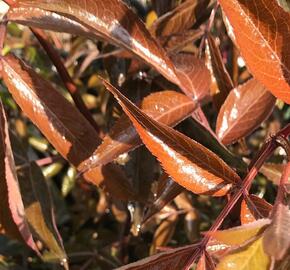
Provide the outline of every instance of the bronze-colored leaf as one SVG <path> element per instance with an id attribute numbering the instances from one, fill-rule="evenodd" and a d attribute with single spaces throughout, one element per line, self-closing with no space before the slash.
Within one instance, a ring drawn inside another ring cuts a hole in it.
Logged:
<path id="1" fill-rule="evenodd" d="M 43 79 L 22 61 L 12 55 L 8 55 L 1 59 L 3 70 L 3 79 L 14 99 L 29 118 L 41 131 L 60 154 L 81 171 L 82 164 L 87 162 L 100 143 L 98 135 L 94 129 L 78 110 L 53 88 L 49 82 Z M 122 178 L 122 181 L 117 178 L 118 174 L 110 178 L 99 178 L 100 174 L 103 176 L 102 172 L 108 171 L 108 169 L 99 167 L 86 172 L 83 176 L 86 180 L 95 184 L 100 184 L 113 195 L 127 200 L 133 193 L 130 185 L 126 178 Z"/>
<path id="2" fill-rule="evenodd" d="M 231 189 L 232 185 L 240 181 L 239 176 L 225 163 L 217 156 L 206 148 L 182 134 L 165 125 L 154 120 L 139 109 L 108 82 L 103 81 L 108 90 L 111 91 L 133 123 L 142 140 L 145 145 L 158 159 L 167 173 L 179 184 L 191 191 L 198 194 L 209 194 L 215 196 L 223 196 Z"/>
<path id="3" fill-rule="evenodd" d="M 8 125 L 3 105 L 0 100 L 0 140 L 1 144 L 0 151 L 0 164 L 1 168 L 0 187 L 1 197 L 0 204 L 1 202 L 0 221 L 0 232 L 24 242 L 38 253 L 38 249 L 35 243 L 27 221 L 18 181 L 15 164 L 10 141 L 8 129 Z"/>
<path id="4" fill-rule="evenodd" d="M 192 27 L 198 19 L 202 16 L 204 11 L 208 5 L 210 1 L 208 0 L 203 0 L 199 1 L 195 0 L 186 0 L 181 4 L 171 11 L 165 14 L 161 17 L 156 20 L 151 29 L 151 32 L 155 33 L 156 36 L 169 36 L 175 33 L 182 32 Z"/>
<path id="5" fill-rule="evenodd" d="M 290 17 L 290 13 L 285 11 L 282 7 L 278 5 L 277 1 L 267 0 L 254 0 L 250 1 L 244 0 L 220 0 L 219 2 L 232 27 L 236 42 L 240 49 L 241 53 L 254 77 L 258 80 L 277 97 L 290 104 L 290 64 L 289 43 L 290 37 L 289 33 Z"/>
<path id="6" fill-rule="evenodd" d="M 271 93 L 266 90 L 264 86 L 255 79 L 252 79 L 244 84 L 232 90 L 222 107 L 218 115 L 216 131 L 218 136 L 224 144 L 230 144 L 246 136 L 262 124 L 261 123 L 269 117 L 275 105 L 276 98 Z"/>
<path id="7" fill-rule="evenodd" d="M 176 68 L 176 72 L 178 76 L 181 83 L 185 86 L 183 90 L 189 97 L 193 97 L 196 100 L 200 100 L 209 95 L 209 91 L 211 78 L 210 77 L 210 73 L 206 66 L 204 60 L 197 58 L 192 54 L 186 53 L 180 53 L 172 56 L 171 58 Z"/>
<path id="8" fill-rule="evenodd" d="M 50 30 L 88 36 L 90 38 L 104 39 L 128 50 L 141 59 L 153 67 L 169 80 L 179 85 L 179 81 L 175 74 L 174 67 L 164 51 L 150 34 L 145 26 L 128 6 L 124 2 L 116 0 L 110 0 L 105 2 L 102 0 L 87 0 L 83 1 L 75 0 L 66 0 L 62 1 L 54 0 L 19 0 L 16 4 L 11 7 L 7 15 L 8 20 L 23 24 L 30 26 L 34 26 Z"/>
<path id="9" fill-rule="evenodd" d="M 242 202 L 241 207 L 241 212 L 240 217 L 242 225 L 243 224 L 247 224 L 255 221 L 262 218 L 268 218 L 270 213 L 272 209 L 272 205 L 263 199 L 255 195 L 250 194 L 252 195 L 247 196 Z"/>
<path id="10" fill-rule="evenodd" d="M 140 108 L 147 114 L 157 121 L 173 127 L 176 125 L 187 117 L 189 117 L 196 107 L 196 104 L 193 100 L 182 94 L 174 91 L 163 91 L 161 92 L 157 92 L 145 97 L 141 103 Z M 94 154 L 91 164 L 87 164 L 88 168 L 100 165 L 101 164 L 106 164 L 112 161 L 120 155 L 130 151 L 141 145 L 142 142 L 138 135 L 138 134 L 129 118 L 124 114 L 116 123 L 111 130 L 108 135 L 106 135 L 102 143 Z"/>
<path id="11" fill-rule="evenodd" d="M 217 87 L 216 92 L 212 93 L 215 106 L 217 110 L 218 111 L 223 104 L 230 92 L 234 87 L 234 85 L 230 76 L 227 71 L 225 66 L 219 49 L 213 37 L 209 34 L 207 36 L 207 50 L 208 62 L 208 66 L 211 72 L 213 82 L 216 82 Z"/>
<path id="12" fill-rule="evenodd" d="M 263 240 L 264 247 L 265 251 L 268 255 L 273 257 L 277 260 L 281 260 L 289 249 L 290 247 L 290 232 L 289 228 L 290 220 L 290 213 L 289 206 L 279 203 L 274 209 L 273 219 L 271 225 L 265 230 Z"/>
<path id="13" fill-rule="evenodd" d="M 260 172 L 276 185 L 279 185 L 281 177 L 285 167 L 285 164 L 266 163 L 265 163 L 262 167 L 261 166 Z M 290 178 L 289 181 L 290 183 Z"/>

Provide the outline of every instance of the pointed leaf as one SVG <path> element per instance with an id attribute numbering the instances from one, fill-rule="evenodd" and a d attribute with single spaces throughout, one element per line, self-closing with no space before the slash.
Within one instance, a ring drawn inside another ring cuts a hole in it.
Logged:
<path id="1" fill-rule="evenodd" d="M 204 60 L 197 58 L 192 54 L 184 53 L 180 53 L 172 56 L 171 58 L 176 68 L 176 72 L 182 84 L 188 86 L 184 90 L 187 95 L 194 98 L 196 100 L 200 100 L 209 95 L 210 82 L 211 78 L 210 77 L 210 73 L 206 66 Z"/>
<path id="2" fill-rule="evenodd" d="M 84 164 L 90 160 L 91 156 L 99 144 L 99 137 L 95 130 L 76 108 L 70 103 L 58 92 L 53 88 L 49 82 L 43 79 L 22 61 L 11 55 L 1 58 L 3 69 L 3 79 L 14 99 L 29 118 L 41 131 L 60 154 L 76 167 L 80 170 Z M 87 181 L 104 186 L 105 189 L 109 190 L 112 195 L 117 196 L 123 199 L 127 199 L 133 195 L 130 185 L 126 178 L 122 178 L 121 182 L 117 177 L 107 178 L 103 180 L 99 178 L 101 171 L 108 169 L 99 167 L 85 173 L 83 176 Z"/>
<path id="3" fill-rule="evenodd" d="M 277 260 L 281 260 L 289 249 L 290 247 L 290 232 L 289 228 L 290 220 L 290 213 L 289 206 L 280 203 L 276 207 L 274 211 L 273 219 L 271 225 L 265 230 L 263 240 L 264 247 L 265 251 L 268 255 L 273 257 Z"/>
<path id="4" fill-rule="evenodd" d="M 11 133 L 13 151 L 15 155 L 16 164 L 19 168 L 17 172 L 21 192 L 28 223 L 35 238 L 41 240 L 53 255 L 54 258 L 59 260 L 62 264 L 66 264 L 67 258 L 60 235 L 56 226 L 56 224 L 52 202 L 47 184 L 42 172 L 35 162 L 29 162 L 27 155 L 23 148 L 21 143 L 18 139 L 15 134 Z"/>
<path id="5" fill-rule="evenodd" d="M 141 111 L 115 88 L 104 80 L 104 83 L 108 90 L 111 91 L 133 123 L 141 138 L 146 146 L 158 159 L 167 173 L 179 184 L 191 191 L 198 194 L 208 194 L 216 196 L 223 196 L 229 191 L 233 183 L 240 181 L 239 176 L 225 163 L 217 156 L 206 148 L 182 134 L 163 124 L 157 122 Z"/>
<path id="6" fill-rule="evenodd" d="M 8 125 L 3 105 L 0 100 L 0 146 L 0 173 L 1 171 L 0 186 L 1 197 L 0 204 L 0 233 L 4 233 L 12 237 L 24 242 L 38 253 L 38 250 L 32 236 L 25 214 L 23 202 L 21 197 L 14 159 L 11 146 L 8 129 Z"/>
<path id="7" fill-rule="evenodd" d="M 290 13 L 286 12 L 283 8 L 278 5 L 277 1 L 267 0 L 220 0 L 219 2 L 233 29 L 232 29 L 235 36 L 235 41 L 240 48 L 241 54 L 254 77 L 258 80 L 277 97 L 290 104 L 290 64 L 289 43 L 290 37 L 289 33 L 290 17 Z"/>
<path id="8" fill-rule="evenodd" d="M 182 94 L 174 91 L 163 91 L 154 93 L 144 98 L 140 106 L 143 111 L 157 121 L 173 127 L 190 115 L 196 107 L 196 104 L 193 100 Z M 120 155 L 130 151 L 143 144 L 137 132 L 129 118 L 124 114 L 116 123 L 111 130 L 105 137 L 102 144 L 98 148 L 93 157 L 92 163 L 87 166 L 92 167 L 102 164 L 106 164 L 112 161 Z"/>
<path id="9" fill-rule="evenodd" d="M 255 195 L 249 195 L 242 201 L 241 208 L 241 215 L 240 219 L 242 224 L 247 224 L 255 221 L 262 218 L 268 218 L 270 213 L 272 209 L 272 205 L 263 199 Z"/>
<path id="10" fill-rule="evenodd" d="M 222 259 L 218 265 L 216 269 L 219 270 L 230 270 L 234 269 L 245 270 L 268 270 L 270 265 L 270 259 L 265 252 L 263 247 L 262 238 L 259 239 L 250 244 L 245 248 L 238 250 Z"/>
<path id="11" fill-rule="evenodd" d="M 207 46 L 208 62 L 208 66 L 211 72 L 213 79 L 212 79 L 215 83 L 216 81 L 217 87 L 218 87 L 217 92 L 213 93 L 213 99 L 217 110 L 218 112 L 220 108 L 223 104 L 230 92 L 234 87 L 234 85 L 228 72 L 223 62 L 223 60 L 219 49 L 213 37 L 209 34 L 207 36 Z"/>
<path id="12" fill-rule="evenodd" d="M 230 144 L 248 135 L 261 125 L 261 123 L 267 119 L 273 110 L 276 99 L 271 93 L 266 90 L 266 88 L 253 78 L 244 84 L 232 90 L 222 107 L 218 115 L 216 132 L 220 140 L 225 144 Z"/>
<path id="13" fill-rule="evenodd" d="M 77 34 L 83 34 L 89 37 L 101 38 L 127 49 L 153 67 L 168 79 L 179 85 L 179 81 L 175 74 L 174 68 L 163 50 L 149 33 L 145 26 L 128 6 L 121 1 L 116 0 L 112 0 L 105 2 L 102 0 L 87 0 L 83 1 L 73 0 L 66 0 L 62 1 L 54 0 L 19 0 L 10 10 L 7 16 L 9 20 L 28 25 L 55 31 L 62 31 Z"/>

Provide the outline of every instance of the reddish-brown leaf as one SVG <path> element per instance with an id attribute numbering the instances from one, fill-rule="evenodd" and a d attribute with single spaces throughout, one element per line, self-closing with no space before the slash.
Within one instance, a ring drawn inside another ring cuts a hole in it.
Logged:
<path id="1" fill-rule="evenodd" d="M 103 81 L 108 90 L 111 91 L 133 123 L 143 142 L 152 154 L 156 156 L 167 173 L 179 184 L 191 191 L 198 194 L 209 194 L 215 196 L 223 196 L 231 189 L 232 185 L 240 180 L 239 176 L 225 163 L 217 156 L 206 148 L 182 134 L 167 126 L 156 121 L 144 113 L 139 109 L 108 82 Z"/>
<path id="2" fill-rule="evenodd" d="M 101 38 L 120 46 L 130 51 L 136 56 L 142 59 L 148 64 L 152 66 L 168 79 L 179 85 L 179 81 L 175 74 L 174 67 L 164 51 L 150 34 L 144 25 L 134 13 L 123 1 L 115 0 L 109 0 L 104 2 L 103 0 L 86 0 L 82 1 L 76 0 L 65 0 L 61 1 L 55 0 L 19 0 L 10 10 L 7 16 L 9 20 L 23 24 L 56 31 L 62 31 L 71 33 L 84 35 L 90 37 Z"/>
<path id="3" fill-rule="evenodd" d="M 190 115 L 196 107 L 196 103 L 188 97 L 180 93 L 173 91 L 163 91 L 161 92 L 157 92 L 150 95 L 143 99 L 141 103 L 140 108 L 147 114 L 157 121 L 173 127 Z M 111 130 L 105 137 L 102 144 L 98 148 L 96 152 L 94 153 L 92 163 L 87 165 L 90 167 L 97 166 L 101 164 L 106 164 L 112 161 L 121 154 L 131 151 L 142 144 L 142 142 L 138 135 L 138 134 L 129 118 L 124 114 L 116 123 Z"/>
<path id="4" fill-rule="evenodd" d="M 11 147 L 8 129 L 8 125 L 3 105 L 0 100 L 0 140 L 1 144 L 0 149 L 0 170 L 1 174 L 0 181 L 0 190 L 1 194 L 0 198 L 0 232 L 24 242 L 38 253 L 38 250 L 32 236 L 25 214 L 23 202 L 21 197 L 14 159 Z"/>
<path id="5" fill-rule="evenodd" d="M 195 0 L 185 0 L 182 4 L 178 5 L 175 9 L 165 14 L 161 17 L 156 20 L 152 27 L 151 32 L 155 33 L 156 36 L 169 36 L 175 33 L 183 32 L 183 31 L 188 29 L 192 27 L 195 23 L 203 14 L 203 12 L 209 4 L 209 0 L 203 0 L 199 1 Z"/>
<path id="6" fill-rule="evenodd" d="M 234 85 L 229 74 L 228 73 L 224 64 L 223 61 L 220 51 L 213 37 L 209 34 L 208 33 L 207 38 L 208 66 L 211 72 L 213 79 L 213 83 L 216 83 L 217 87 L 218 88 L 213 91 L 218 91 L 213 93 L 212 93 L 215 106 L 218 112 L 220 108 L 223 104 L 231 90 L 234 88 Z"/>
<path id="7" fill-rule="evenodd" d="M 269 117 L 275 105 L 276 98 L 271 93 L 266 90 L 264 86 L 255 79 L 252 79 L 244 84 L 232 90 L 222 107 L 219 113 L 217 121 L 216 132 L 220 140 L 225 144 L 230 144 L 248 135 L 261 125 L 261 123 Z"/>
<path id="8" fill-rule="evenodd" d="M 247 196 L 242 202 L 241 207 L 241 212 L 240 217 L 242 225 L 243 224 L 247 224 L 255 221 L 262 218 L 268 218 L 270 213 L 272 209 L 272 205 L 263 199 L 255 195 L 250 194 L 252 195 Z"/>
<path id="9" fill-rule="evenodd" d="M 122 267 L 118 268 L 118 270 L 156 270 L 156 269 L 160 270 L 179 269 L 183 269 L 186 267 L 189 260 L 192 256 L 194 252 L 198 247 L 197 245 L 190 245 L 184 247 L 178 248 L 161 253 L 130 264 L 126 265 Z"/>
<path id="10" fill-rule="evenodd" d="M 279 185 L 281 177 L 285 167 L 285 164 L 266 163 L 265 163 L 262 167 L 261 166 L 260 172 L 276 185 Z M 290 178 L 288 181 L 290 182 Z"/>
<path id="11" fill-rule="evenodd" d="M 264 247 L 265 251 L 268 255 L 273 256 L 277 260 L 281 260 L 289 249 L 290 247 L 290 232 L 289 228 L 290 220 L 290 214 L 289 205 L 284 205 L 280 203 L 276 206 L 274 210 L 273 219 L 271 225 L 265 230 L 263 240 Z"/>
<path id="12" fill-rule="evenodd" d="M 60 154 L 80 170 L 84 164 L 90 160 L 91 156 L 99 144 L 99 140 L 98 135 L 94 129 L 76 108 L 70 103 L 58 92 L 53 88 L 49 82 L 43 79 L 29 67 L 11 54 L 1 59 L 3 70 L 3 79 L 14 99 L 17 103 L 30 119 L 41 131 Z M 128 199 L 132 194 L 130 186 L 126 178 L 117 179 L 118 174 L 114 173 L 114 177 L 104 178 L 106 172 L 111 169 L 99 167 L 86 172 L 83 176 L 88 181 L 96 184 L 101 185 L 113 195 L 121 197 L 123 199 Z"/>
<path id="13" fill-rule="evenodd" d="M 233 29 L 232 30 L 237 44 L 240 48 L 241 53 L 254 77 L 262 83 L 277 97 L 290 104 L 290 59 L 289 48 L 290 34 L 289 30 L 290 24 L 290 13 L 286 12 L 283 8 L 278 5 L 277 1 L 267 0 L 220 0 L 219 2 Z"/>
<path id="14" fill-rule="evenodd" d="M 176 73 L 178 76 L 181 83 L 185 86 L 183 90 L 188 96 L 192 97 L 196 100 L 200 100 L 209 95 L 209 91 L 210 85 L 211 80 L 210 73 L 203 60 L 195 57 L 193 54 L 184 53 L 180 53 L 171 57 L 172 60 L 176 68 Z"/>

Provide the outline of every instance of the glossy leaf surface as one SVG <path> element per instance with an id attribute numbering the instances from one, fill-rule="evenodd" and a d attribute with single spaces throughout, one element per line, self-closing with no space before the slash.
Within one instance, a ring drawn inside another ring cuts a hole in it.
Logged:
<path id="1" fill-rule="evenodd" d="M 263 85 L 254 79 L 252 79 L 244 84 L 232 90 L 220 110 L 217 121 L 216 132 L 220 140 L 225 144 L 230 144 L 248 135 L 261 125 L 261 123 L 269 117 L 274 107 L 276 99 L 271 93 L 267 91 Z"/>
<path id="2" fill-rule="evenodd" d="M 128 6 L 121 1 L 115 0 L 110 0 L 105 2 L 101 0 L 87 0 L 83 1 L 75 0 L 54 1 L 48 0 L 20 0 L 9 10 L 8 19 L 13 21 L 31 26 L 37 26 L 41 28 L 72 33 L 85 35 L 89 37 L 101 38 L 127 49 L 153 67 L 172 82 L 179 84 L 179 81 L 175 74 L 174 68 L 163 50 L 149 33 L 145 26 Z"/>
<path id="3" fill-rule="evenodd" d="M 258 80 L 277 97 L 290 104 L 290 63 L 289 44 L 290 36 L 289 32 L 290 18 L 290 13 L 286 12 L 282 7 L 278 5 L 277 1 L 267 0 L 255 0 L 251 1 L 243 0 L 220 0 L 219 2 L 233 29 L 236 43 L 240 48 L 241 54 L 254 77 Z"/>
<path id="4" fill-rule="evenodd" d="M 216 196 L 222 196 L 226 194 L 234 183 L 240 180 L 239 176 L 226 164 L 218 157 L 206 148 L 182 134 L 163 124 L 157 122 L 141 111 L 115 88 L 104 80 L 104 83 L 108 90 L 111 91 L 133 123 L 143 142 L 150 152 L 156 156 L 169 176 L 179 184 L 191 191 L 198 194 L 210 194 Z"/>
<path id="5" fill-rule="evenodd" d="M 193 112 L 196 107 L 196 103 L 186 96 L 180 93 L 172 91 L 163 91 L 154 93 L 144 98 L 140 105 L 140 109 L 157 121 L 170 126 L 174 126 L 187 117 Z M 137 132 L 129 118 L 125 115 L 122 115 L 117 121 L 111 130 L 108 135 L 106 135 L 102 143 L 94 154 L 93 157 L 92 164 L 88 164 L 89 167 L 93 167 L 102 164 L 106 164 L 112 161 L 120 155 L 130 151 L 143 144 Z"/>
<path id="6" fill-rule="evenodd" d="M 98 135 L 94 129 L 75 107 L 70 103 L 58 92 L 51 86 L 49 82 L 43 79 L 24 63 L 12 55 L 8 55 L 2 59 L 4 81 L 13 97 L 16 102 L 29 118 L 41 131 L 60 154 L 81 171 L 82 165 L 90 161 L 91 156 L 96 149 L 100 142 Z M 104 172 L 108 172 L 108 168 L 102 168 L 98 167 L 85 173 L 83 177 L 88 181 L 102 186 L 113 194 L 124 199 L 132 196 L 130 185 L 124 177 L 120 182 L 117 176 L 108 178 L 104 177 Z M 108 183 L 112 181 L 116 184 Z M 129 194 L 126 194 L 128 190 Z"/>

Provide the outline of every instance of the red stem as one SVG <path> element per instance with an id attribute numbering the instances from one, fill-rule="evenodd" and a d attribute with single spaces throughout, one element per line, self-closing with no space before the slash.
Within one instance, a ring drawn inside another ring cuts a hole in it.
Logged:
<path id="1" fill-rule="evenodd" d="M 40 43 L 55 66 L 65 86 L 71 95 L 75 103 L 75 104 L 79 110 L 95 129 L 98 133 L 99 132 L 99 128 L 86 106 L 79 93 L 77 88 L 69 74 L 57 52 L 50 43 L 46 35 L 43 30 L 34 28 L 30 28 L 33 33 Z"/>
<path id="2" fill-rule="evenodd" d="M 221 226 L 224 220 L 238 201 L 243 194 L 248 191 L 256 175 L 258 174 L 259 170 L 263 165 L 265 161 L 269 158 L 274 151 L 279 145 L 276 140 L 280 135 L 286 139 L 290 136 L 290 124 L 289 124 L 281 130 L 274 136 L 264 144 L 254 160 L 249 166 L 249 171 L 247 175 L 244 179 L 241 187 L 237 187 L 238 189 L 236 193 L 232 196 L 215 221 L 215 222 L 212 226 L 209 231 L 214 233 Z M 200 249 L 196 250 L 186 265 L 185 270 L 190 269 L 191 266 L 205 251 L 212 234 L 207 234 L 203 239 L 200 244 Z M 290 173 L 290 166 L 287 166 L 285 170 L 283 175 L 284 179 L 283 181 L 287 181 Z"/>

